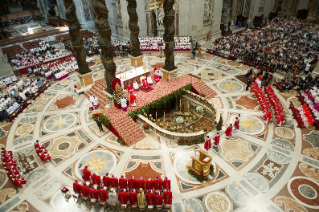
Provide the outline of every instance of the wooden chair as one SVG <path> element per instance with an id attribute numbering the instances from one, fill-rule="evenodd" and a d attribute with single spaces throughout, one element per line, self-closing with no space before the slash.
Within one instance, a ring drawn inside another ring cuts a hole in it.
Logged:
<path id="1" fill-rule="evenodd" d="M 138 212 L 144 212 L 145 210 L 145 205 L 139 205 L 138 208 Z"/>
<path id="2" fill-rule="evenodd" d="M 109 211 L 115 211 L 113 212 L 117 211 L 117 204 L 115 203 L 110 203 L 109 206 Z"/>
<path id="3" fill-rule="evenodd" d="M 131 212 L 137 212 L 138 211 L 137 208 L 137 204 L 133 204 L 135 205 L 131 205 L 130 210 L 131 208 Z"/>
<path id="4" fill-rule="evenodd" d="M 166 204 L 163 210 L 161 211 L 166 212 L 171 212 L 172 211 L 171 206 L 172 205 Z"/>
<path id="5" fill-rule="evenodd" d="M 160 205 L 156 205 L 155 207 L 155 211 L 159 212 L 162 211 L 162 207 L 164 206 Z"/>
<path id="6" fill-rule="evenodd" d="M 149 212 L 150 212 L 154 211 L 155 207 L 154 205 L 148 205 L 147 210 Z"/>

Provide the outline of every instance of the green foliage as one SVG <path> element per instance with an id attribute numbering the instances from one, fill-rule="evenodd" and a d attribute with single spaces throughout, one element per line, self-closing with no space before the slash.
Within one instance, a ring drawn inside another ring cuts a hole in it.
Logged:
<path id="1" fill-rule="evenodd" d="M 119 138 L 117 138 L 117 142 L 121 145 L 123 146 L 127 146 L 126 143 Z"/>
<path id="2" fill-rule="evenodd" d="M 111 124 L 111 120 L 109 118 L 102 114 L 99 114 L 99 117 L 101 121 L 105 126 L 109 126 Z"/>
<path id="3" fill-rule="evenodd" d="M 197 175 L 199 174 L 197 174 L 193 171 L 192 170 L 188 170 L 188 173 L 195 178 L 196 178 L 196 180 L 202 183 L 206 181 L 206 182 L 211 180 L 212 179 L 208 177 L 210 176 L 213 177 L 214 177 L 214 167 L 211 163 L 210 165 L 210 171 L 209 176 L 204 176 L 203 174 Z"/>
<path id="4" fill-rule="evenodd" d="M 189 84 L 184 87 L 165 96 L 157 100 L 152 102 L 149 104 L 138 109 L 133 112 L 128 113 L 129 116 L 134 119 L 135 118 L 140 114 L 147 113 L 149 113 L 150 109 L 157 109 L 166 106 L 168 102 L 176 98 L 178 98 L 186 92 L 186 90 L 191 90 L 193 85 Z M 117 102 L 116 98 L 117 98 L 114 93 L 113 96 L 113 97 Z"/>
<path id="5" fill-rule="evenodd" d="M 178 140 L 178 145 L 184 146 L 186 146 L 184 145 L 189 146 L 197 144 L 200 144 L 204 142 L 204 139 L 202 138 L 182 138 Z"/>

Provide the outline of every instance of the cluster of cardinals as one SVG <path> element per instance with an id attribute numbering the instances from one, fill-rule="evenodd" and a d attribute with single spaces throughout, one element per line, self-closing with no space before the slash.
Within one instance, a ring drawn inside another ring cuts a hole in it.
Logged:
<path id="1" fill-rule="evenodd" d="M 301 108 L 303 108 L 299 111 L 302 112 L 304 115 L 303 122 L 305 123 L 306 127 L 314 124 L 314 122 L 315 122 L 313 117 L 312 114 L 312 113 L 306 103 L 304 103 Z"/>
<path id="2" fill-rule="evenodd" d="M 267 96 L 271 106 L 276 120 L 276 124 L 277 126 L 281 126 L 284 122 L 285 116 L 281 102 L 278 98 L 276 94 L 274 92 L 273 88 L 270 86 L 266 86 L 265 92 Z"/>
<path id="3" fill-rule="evenodd" d="M 14 184 L 18 187 L 22 188 L 25 183 L 26 185 L 26 180 L 23 178 L 22 178 L 20 173 L 18 169 L 17 168 L 16 162 L 13 160 L 13 156 L 12 151 L 7 151 L 3 148 L 2 147 L 1 154 L 1 159 L 3 163 L 3 166 L 5 170 L 7 175 Z"/>
<path id="4" fill-rule="evenodd" d="M 272 119 L 272 110 L 275 117 L 275 119 L 277 126 L 281 126 L 283 124 L 285 116 L 283 110 L 282 105 L 280 101 L 274 92 L 274 91 L 271 86 L 266 86 L 265 92 L 260 88 L 256 82 L 253 82 L 250 90 L 256 98 L 260 106 L 263 113 L 264 113 L 264 117 L 263 117 L 267 125 Z"/>
<path id="5" fill-rule="evenodd" d="M 91 174 L 91 172 L 88 168 L 88 166 L 83 167 L 79 167 L 82 169 L 82 177 L 84 181 L 81 185 L 76 179 L 73 185 L 73 189 L 76 194 L 85 198 L 88 198 L 98 200 L 102 203 L 106 202 L 109 198 L 108 191 L 111 191 L 110 195 L 116 191 L 118 191 L 116 200 L 121 204 L 128 204 L 132 205 L 136 204 L 138 195 L 137 192 L 149 191 L 145 194 L 146 198 L 147 205 L 153 205 L 172 204 L 172 192 L 170 191 L 171 181 L 167 179 L 167 177 L 163 180 L 157 177 L 153 180 L 149 177 L 146 181 L 139 177 L 139 180 L 135 180 L 133 175 L 128 181 L 122 174 L 120 180 L 113 175 L 110 176 L 107 172 L 105 176 L 101 177 L 95 173 Z M 163 190 L 163 195 L 160 194 Z"/>
<path id="6" fill-rule="evenodd" d="M 38 139 L 34 144 L 34 145 L 36 152 L 42 161 L 45 162 L 50 161 L 51 159 L 50 154 L 49 156 L 48 152 L 43 144 L 41 145 L 40 146 Z"/>

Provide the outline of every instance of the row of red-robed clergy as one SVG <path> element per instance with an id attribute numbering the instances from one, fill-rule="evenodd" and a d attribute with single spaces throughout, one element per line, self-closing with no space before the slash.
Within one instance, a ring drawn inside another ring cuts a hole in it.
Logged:
<path id="1" fill-rule="evenodd" d="M 94 199 L 103 203 L 107 201 L 109 197 L 108 194 L 107 188 L 102 185 L 101 185 L 99 189 L 94 187 L 94 186 L 90 189 L 88 185 L 84 182 L 83 185 L 79 184 L 76 180 L 73 184 L 73 189 L 75 193 L 76 194 L 82 196 L 86 198 Z M 155 191 L 155 193 L 150 189 L 145 195 L 145 197 L 147 205 L 162 205 L 167 204 L 171 205 L 172 203 L 172 192 L 167 187 L 162 194 L 158 191 Z M 139 202 L 138 201 L 138 195 L 144 195 L 143 189 L 141 187 L 139 190 L 139 194 L 137 193 L 135 189 L 131 189 L 130 192 L 126 192 L 126 189 L 121 189 L 119 193 L 118 191 L 117 198 L 118 202 L 122 205 L 128 204 L 129 203 L 130 205 L 134 205 Z M 111 190 L 110 188 L 111 194 L 116 195 L 115 191 L 111 188 Z"/>
<path id="2" fill-rule="evenodd" d="M 51 160 L 51 158 L 48 152 L 43 144 L 41 145 L 40 146 L 38 139 L 34 144 L 34 145 L 36 152 L 40 158 L 43 162 L 46 162 Z"/>
<path id="3" fill-rule="evenodd" d="M 2 147 L 1 153 L 1 157 L 2 163 L 8 177 L 16 186 L 21 188 L 26 184 L 26 180 L 22 177 L 20 171 L 18 170 L 16 162 L 13 160 L 13 156 L 12 151 L 8 151 L 3 148 Z"/>
<path id="4" fill-rule="evenodd" d="M 134 189 L 139 190 L 141 187 L 144 191 L 149 190 L 161 190 L 166 189 L 170 190 L 171 186 L 171 181 L 165 177 L 164 181 L 157 176 L 153 181 L 149 176 L 147 180 L 143 180 L 141 176 L 137 181 L 132 175 L 128 180 L 122 175 L 120 179 L 117 178 L 113 175 L 109 176 L 107 172 L 105 176 L 102 177 L 102 178 L 94 173 L 91 176 L 91 172 L 88 168 L 88 166 L 83 166 L 85 167 L 79 166 L 82 171 L 82 177 L 85 182 L 85 183 L 93 185 L 101 185 L 103 180 L 103 183 L 106 188 L 127 189 L 131 190 Z"/>

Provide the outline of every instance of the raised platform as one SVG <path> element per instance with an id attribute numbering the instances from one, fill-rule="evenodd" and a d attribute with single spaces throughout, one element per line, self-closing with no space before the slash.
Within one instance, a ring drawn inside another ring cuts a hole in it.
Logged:
<path id="1" fill-rule="evenodd" d="M 165 80 L 161 80 L 160 84 L 153 86 L 153 90 L 146 92 L 141 91 L 137 92 L 137 106 L 135 107 L 129 106 L 126 113 L 122 109 L 117 109 L 114 107 L 104 109 L 103 114 L 111 120 L 112 124 L 111 124 L 115 131 L 117 132 L 119 137 L 129 146 L 144 138 L 145 135 L 143 133 L 138 127 L 131 117 L 128 116 L 128 113 L 133 112 L 138 109 L 151 103 L 167 95 L 184 87 L 189 84 L 192 84 L 192 90 L 194 93 L 202 95 L 209 99 L 213 98 L 217 94 L 201 80 L 192 76 L 185 74 L 169 82 Z M 103 101 L 102 99 L 101 92 L 102 88 L 101 84 L 105 83 L 104 79 L 96 82 L 92 89 L 87 92 L 86 95 L 88 97 L 93 94 L 98 96 L 99 102 L 103 108 L 106 104 L 105 95 Z"/>

